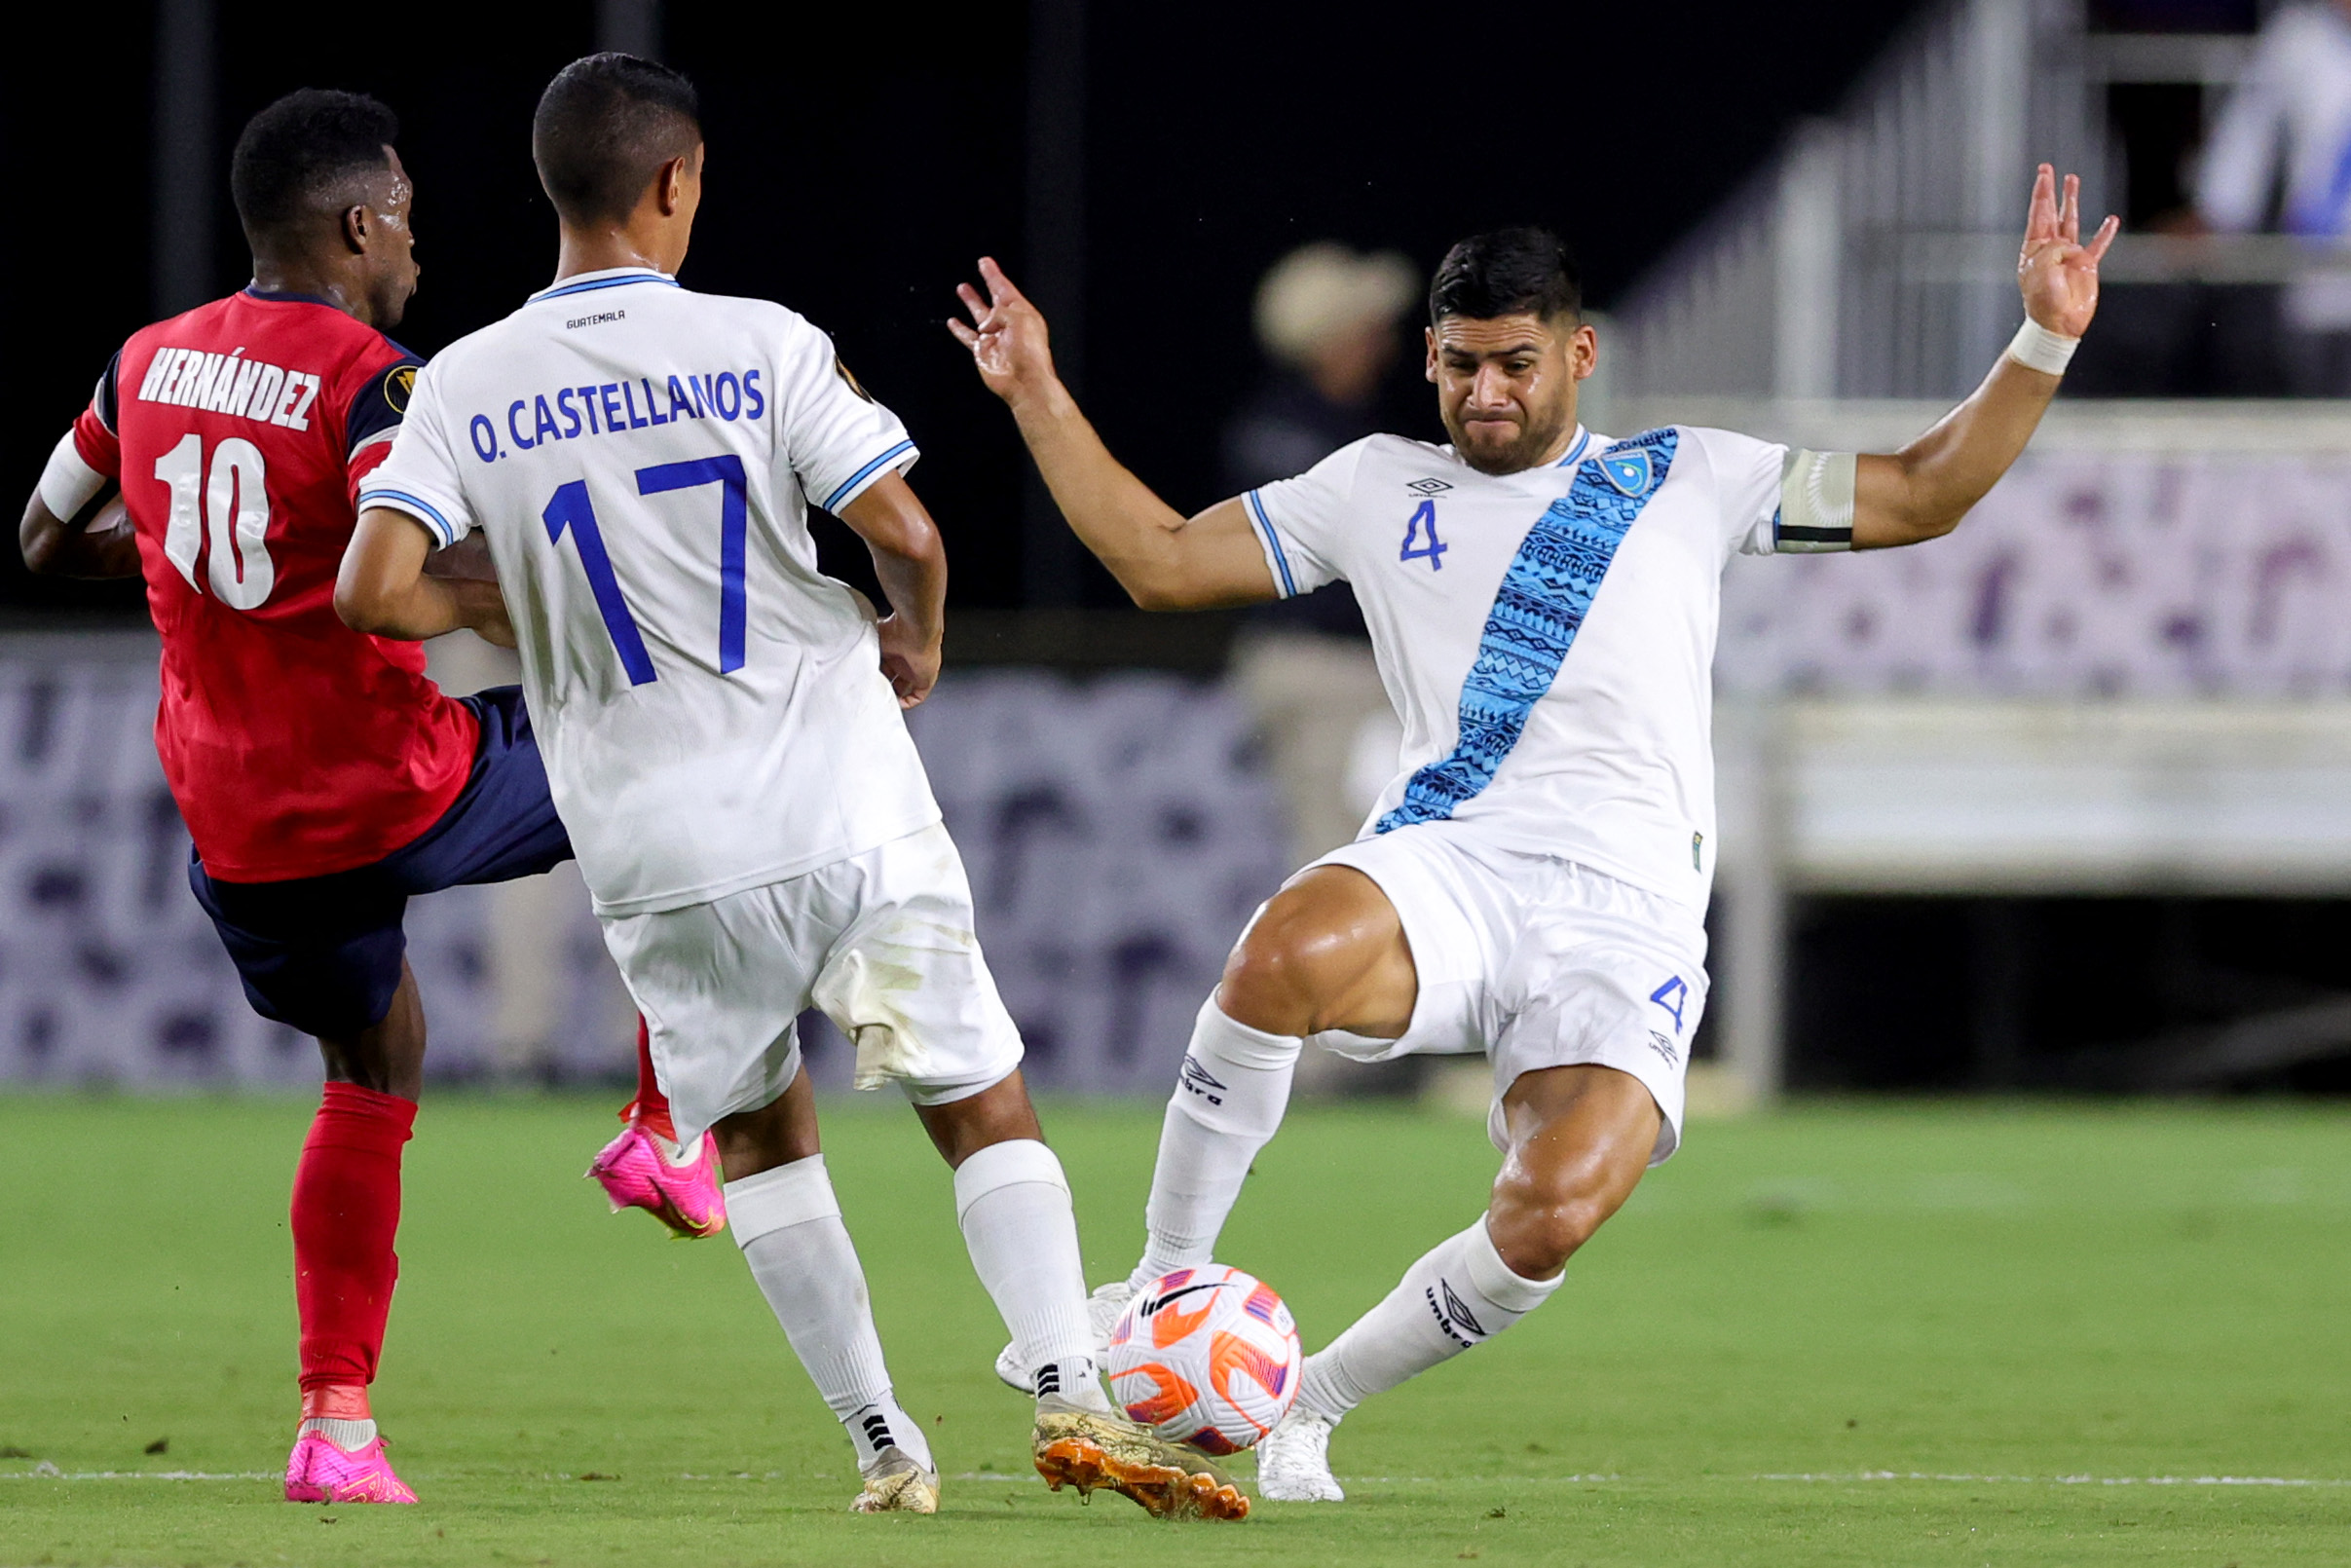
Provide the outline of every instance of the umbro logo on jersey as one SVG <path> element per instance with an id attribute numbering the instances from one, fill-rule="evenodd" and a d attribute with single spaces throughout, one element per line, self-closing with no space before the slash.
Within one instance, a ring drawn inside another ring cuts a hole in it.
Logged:
<path id="1" fill-rule="evenodd" d="M 1426 498 L 1454 488 L 1450 483 L 1434 477 L 1423 477 L 1404 484 L 1407 490 Z"/>
<path id="2" fill-rule="evenodd" d="M 1486 1332 L 1447 1281 L 1441 1279 L 1424 1293 L 1441 1332 L 1465 1349 L 1472 1348 L 1485 1337 Z"/>
<path id="3" fill-rule="evenodd" d="M 1652 484 L 1653 470 L 1648 451 L 1635 448 L 1630 450 L 1603 453 L 1597 460 L 1603 472 L 1614 486 L 1627 497 L 1637 498 L 1645 494 Z"/>
<path id="4" fill-rule="evenodd" d="M 1187 1053 L 1179 1079 L 1180 1088 L 1206 1100 L 1211 1105 L 1220 1105 L 1227 1087 L 1205 1069 L 1194 1056 Z"/>

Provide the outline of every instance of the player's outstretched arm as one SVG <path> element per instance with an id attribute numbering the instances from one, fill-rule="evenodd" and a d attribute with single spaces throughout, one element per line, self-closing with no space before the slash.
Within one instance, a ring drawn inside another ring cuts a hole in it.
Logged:
<path id="1" fill-rule="evenodd" d="M 989 295 L 962 283 L 957 290 L 973 321 L 949 320 L 950 330 L 971 351 L 982 381 L 1010 406 L 1028 449 L 1066 521 L 1142 609 L 1153 610 L 1200 609 L 1264 602 L 1278 597 L 1276 584 L 1240 499 L 1229 500 L 1186 519 L 1113 458 L 1054 370 L 1045 320 L 989 257 L 978 263 Z"/>
<path id="2" fill-rule="evenodd" d="M 432 540 L 423 524 L 399 510 L 372 505 L 361 512 L 339 571 L 333 602 L 339 616 L 356 631 L 397 640 L 420 641 L 467 627 L 498 646 L 512 648 L 516 640 L 497 581 L 475 577 L 449 577 L 427 572 Z"/>
<path id="3" fill-rule="evenodd" d="M 882 667 L 903 708 L 914 708 L 928 694 L 940 674 L 948 565 L 943 541 L 933 519 L 903 478 L 891 472 L 874 482 L 843 508 L 841 518 L 867 544 L 891 613 L 878 623 Z"/>
<path id="4" fill-rule="evenodd" d="M 1920 542 L 1949 533 L 2020 456 L 2060 384 L 2063 356 L 2090 325 L 2098 301 L 2098 267 L 2119 226 L 2109 215 L 2086 246 L 2079 238 L 2078 177 L 2066 175 L 2061 205 L 2054 170 L 2044 163 L 2037 171 L 2017 274 L 2030 325 L 1974 392 L 1934 427 L 1894 455 L 1861 455 L 1855 473 L 1852 547 L 1881 548 Z M 2019 354 L 2059 368 L 2035 368 Z"/>

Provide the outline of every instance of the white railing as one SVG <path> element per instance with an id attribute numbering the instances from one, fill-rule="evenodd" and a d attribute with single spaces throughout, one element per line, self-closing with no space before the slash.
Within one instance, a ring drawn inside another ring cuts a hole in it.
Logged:
<path id="1" fill-rule="evenodd" d="M 2111 211 L 2125 183 L 2120 151 L 2106 134 L 2103 91 L 2111 82 L 2184 82 L 2223 88 L 2242 69 L 2251 42 L 2242 36 L 2090 35 L 2080 0 L 1957 0 L 1923 19 L 1879 61 L 1836 115 L 1800 126 L 1766 168 L 1626 293 L 1610 317 L 1611 388 L 1617 394 L 1698 393 L 1789 397 L 1958 397 L 1976 382 L 2015 324 L 2018 312 L 2012 278 L 2017 239 L 2034 163 L 2044 160 L 2082 175 L 2084 213 Z M 2128 237 L 2118 243 L 2104 271 L 2109 282 L 2275 282 L 2344 262 L 2339 252 L 2282 236 Z"/>

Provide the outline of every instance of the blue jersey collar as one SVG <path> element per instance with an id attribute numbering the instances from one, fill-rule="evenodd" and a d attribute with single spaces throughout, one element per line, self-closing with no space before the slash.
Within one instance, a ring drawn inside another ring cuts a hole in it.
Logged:
<path id="1" fill-rule="evenodd" d="M 681 287 L 673 277 L 646 267 L 623 267 L 573 275 L 528 297 L 533 302 L 636 284 L 652 283 L 674 287 Z"/>

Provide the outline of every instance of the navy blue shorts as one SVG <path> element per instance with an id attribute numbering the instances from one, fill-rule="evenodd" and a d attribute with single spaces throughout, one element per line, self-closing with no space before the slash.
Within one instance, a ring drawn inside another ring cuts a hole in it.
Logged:
<path id="1" fill-rule="evenodd" d="M 546 774 L 519 688 L 504 686 L 463 699 L 480 720 L 480 739 L 466 783 L 445 813 L 412 842 L 374 864 L 316 877 L 255 883 L 212 879 L 192 850 L 190 883 L 240 971 L 245 994 L 259 1014 L 318 1037 L 349 1038 L 385 1018 L 400 980 L 405 947 L 402 919 L 408 898 L 463 884 L 497 882 L 545 872 L 573 856 L 572 844 L 552 803 Z"/>

